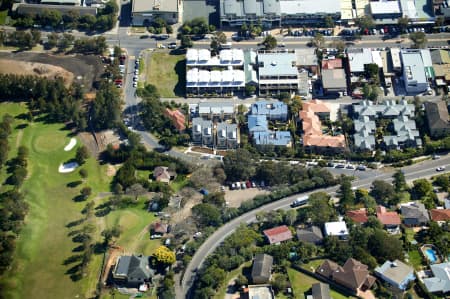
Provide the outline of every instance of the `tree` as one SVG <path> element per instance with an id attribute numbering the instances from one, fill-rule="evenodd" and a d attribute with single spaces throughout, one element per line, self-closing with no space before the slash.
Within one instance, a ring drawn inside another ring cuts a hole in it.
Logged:
<path id="1" fill-rule="evenodd" d="M 89 154 L 88 150 L 86 146 L 82 145 L 81 147 L 77 148 L 75 159 L 78 164 L 80 165 L 84 164 L 86 159 L 89 158 Z"/>
<path id="2" fill-rule="evenodd" d="M 403 246 L 402 242 L 398 237 L 389 235 L 383 230 L 378 229 L 370 236 L 368 243 L 368 248 L 373 256 L 376 258 L 379 263 L 383 263 L 384 261 L 389 260 L 401 259 L 404 257 L 403 252 Z"/>
<path id="3" fill-rule="evenodd" d="M 85 200 L 91 195 L 92 191 L 91 187 L 83 187 L 80 191 L 81 196 L 82 194 L 83 200 Z"/>
<path id="4" fill-rule="evenodd" d="M 130 187 L 126 189 L 125 193 L 131 195 L 135 197 L 135 200 L 138 200 L 138 197 L 141 195 L 145 194 L 148 191 L 140 184 L 137 183 L 130 186 Z"/>
<path id="5" fill-rule="evenodd" d="M 283 292 L 287 287 L 288 280 L 289 280 L 286 274 L 280 274 L 276 275 L 274 280 L 272 284 L 273 288 L 274 288 L 275 292 L 280 293 L 278 292 Z"/>
<path id="6" fill-rule="evenodd" d="M 325 40 L 323 35 L 319 33 L 317 33 L 311 40 L 311 44 L 315 47 L 319 49 L 323 47 Z"/>
<path id="7" fill-rule="evenodd" d="M 426 34 L 423 32 L 414 32 L 409 34 L 409 38 L 413 43 L 412 47 L 415 48 L 423 48 L 426 46 L 427 42 Z"/>
<path id="8" fill-rule="evenodd" d="M 121 227 L 118 225 L 114 225 L 112 228 L 106 229 L 101 232 L 101 234 L 104 238 L 104 241 L 105 245 L 109 245 L 110 241 L 114 238 L 118 238 L 120 236 L 121 232 Z"/>
<path id="9" fill-rule="evenodd" d="M 376 86 L 379 82 L 379 67 L 377 64 L 373 63 L 369 64 L 365 64 L 364 67 L 366 74 L 367 78 L 369 78 Z"/>
<path id="10" fill-rule="evenodd" d="M 338 191 L 338 196 L 340 200 L 340 207 L 342 207 L 344 211 L 348 209 L 349 207 L 354 205 L 355 201 L 355 195 L 352 189 L 351 182 L 351 178 L 346 176 L 341 179 L 341 182 L 340 187 Z"/>
<path id="11" fill-rule="evenodd" d="M 88 177 L 88 172 L 87 170 L 83 168 L 84 169 L 80 169 L 79 173 L 80 177 L 84 180 Z"/>
<path id="12" fill-rule="evenodd" d="M 421 199 L 424 197 L 428 196 L 432 193 L 433 189 L 433 187 L 431 183 L 426 179 L 418 179 L 413 182 L 412 194 L 415 199 Z"/>
<path id="13" fill-rule="evenodd" d="M 394 173 L 393 177 L 394 181 L 393 180 L 394 187 L 396 192 L 400 192 L 406 190 L 407 188 L 407 186 L 405 178 L 403 171 L 399 170 L 398 170 Z"/>
<path id="14" fill-rule="evenodd" d="M 308 201 L 311 207 L 309 213 L 310 213 L 310 217 L 313 223 L 317 225 L 322 226 L 326 222 L 330 221 L 335 215 L 335 210 L 331 206 L 329 202 L 330 201 L 330 197 L 327 193 L 323 192 L 317 192 L 310 195 Z"/>
<path id="15" fill-rule="evenodd" d="M 181 40 L 181 42 L 180 47 L 184 49 L 185 48 L 189 48 L 193 46 L 193 43 L 190 37 L 186 35 L 182 35 Z"/>
<path id="16" fill-rule="evenodd" d="M 212 226 L 216 227 L 221 225 L 222 223 L 221 214 L 219 208 L 211 204 L 205 203 L 201 203 L 203 204 L 198 204 L 196 205 L 192 208 L 192 212 L 195 217 L 195 218 L 200 225 L 205 226 Z"/>
<path id="17" fill-rule="evenodd" d="M 328 28 L 333 28 L 335 24 L 334 19 L 330 16 L 326 16 L 324 20 L 324 26 Z"/>
<path id="18" fill-rule="evenodd" d="M 375 27 L 375 24 L 373 18 L 369 16 L 363 16 L 363 17 L 356 19 L 355 22 L 356 25 L 363 30 L 366 29 L 371 29 Z"/>
<path id="19" fill-rule="evenodd" d="M 238 289 L 243 286 L 246 286 L 248 283 L 248 279 L 244 276 L 245 275 L 239 274 L 235 280 L 235 285 Z"/>
<path id="20" fill-rule="evenodd" d="M 268 35 L 264 40 L 262 43 L 263 44 L 266 50 L 271 50 L 277 47 L 277 42 L 276 38 L 271 35 Z"/>
<path id="21" fill-rule="evenodd" d="M 449 176 L 447 175 L 441 175 L 436 177 L 434 182 L 437 186 L 441 187 L 444 192 L 447 192 L 449 187 L 450 187 L 450 183 Z"/>
<path id="22" fill-rule="evenodd" d="M 165 246 L 159 246 L 153 255 L 155 257 L 156 261 L 164 265 L 172 265 L 176 260 L 175 253 L 171 250 Z"/>
<path id="23" fill-rule="evenodd" d="M 378 204 L 388 205 L 390 201 L 394 198 L 395 194 L 395 190 L 393 186 L 390 184 L 384 181 L 380 180 L 376 180 L 372 182 L 372 184 L 370 194 L 370 195 L 374 197 Z"/>
<path id="24" fill-rule="evenodd" d="M 405 32 L 405 30 L 406 30 L 408 26 L 410 21 L 408 17 L 406 16 L 404 17 L 400 17 L 397 19 L 397 23 L 399 27 L 401 32 Z"/>
<path id="25" fill-rule="evenodd" d="M 237 149 L 236 151 L 228 153 L 223 160 L 225 173 L 226 173 L 228 180 L 233 181 L 247 180 L 255 174 L 255 168 L 253 158 L 251 154 L 245 149 Z"/>

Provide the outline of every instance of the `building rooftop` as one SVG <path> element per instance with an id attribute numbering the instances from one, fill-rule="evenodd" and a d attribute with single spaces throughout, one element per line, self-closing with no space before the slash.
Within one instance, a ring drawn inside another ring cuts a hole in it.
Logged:
<path id="1" fill-rule="evenodd" d="M 335 222 L 329 222 L 325 223 L 325 234 L 328 236 L 347 236 L 349 233 L 346 223 L 343 221 L 337 221 Z"/>
<path id="2" fill-rule="evenodd" d="M 365 71 L 364 66 L 364 65 L 373 63 L 371 49 L 367 48 L 349 48 L 351 49 L 347 49 L 348 60 L 349 64 L 349 71 L 352 73 L 361 73 Z"/>
<path id="3" fill-rule="evenodd" d="M 425 71 L 425 66 L 422 60 L 422 56 L 420 50 L 415 50 L 410 49 L 406 50 L 401 50 L 400 54 L 402 59 L 405 76 L 404 75 L 404 80 L 408 82 L 426 83 L 427 81 Z"/>
<path id="4" fill-rule="evenodd" d="M 401 13 L 401 9 L 400 4 L 398 1 L 385 1 L 375 2 L 371 1 L 369 5 L 370 5 L 370 9 L 372 14 L 374 15 L 389 14 L 389 15 L 394 14 L 399 14 Z"/>
<path id="5" fill-rule="evenodd" d="M 422 223 L 423 222 L 425 223 L 429 221 L 429 217 L 428 212 L 423 203 L 417 202 L 409 202 L 411 203 L 401 204 L 401 213 L 404 219 L 405 218 L 413 218 Z"/>
<path id="6" fill-rule="evenodd" d="M 334 59 L 326 59 L 322 60 L 322 70 L 340 69 L 343 68 L 342 61 L 342 59 L 340 58 L 336 58 Z"/>
<path id="7" fill-rule="evenodd" d="M 253 277 L 257 276 L 260 277 L 264 277 L 268 280 L 270 279 L 271 275 L 272 268 L 273 262 L 273 257 L 269 255 L 265 254 L 256 254 L 254 259 L 253 262 L 251 276 Z"/>
<path id="8" fill-rule="evenodd" d="M 234 104 L 230 102 L 200 102 L 198 105 L 199 113 L 200 115 L 205 114 L 211 114 L 215 115 L 226 114 L 233 114 L 234 112 Z"/>
<path id="9" fill-rule="evenodd" d="M 226 67 L 231 66 L 239 66 L 243 65 L 244 61 L 244 54 L 243 50 L 239 49 L 229 49 L 221 50 L 217 56 L 211 56 L 210 50 L 206 49 L 199 49 L 189 48 L 186 53 L 186 65 L 189 66 L 203 67 L 220 66 Z"/>
<path id="10" fill-rule="evenodd" d="M 396 260 L 392 262 L 391 261 L 387 261 L 382 265 L 375 268 L 375 273 L 383 276 L 394 282 L 395 282 L 400 285 L 402 283 L 414 272 L 414 269 L 410 266 L 406 264 L 399 260 Z"/>
<path id="11" fill-rule="evenodd" d="M 134 0 L 132 6 L 133 4 L 132 9 L 133 13 L 140 12 L 150 12 L 154 11 L 159 12 L 178 12 L 178 0 Z"/>
<path id="12" fill-rule="evenodd" d="M 344 69 L 324 69 L 322 72 L 322 78 L 323 88 L 326 89 L 346 88 L 347 84 L 346 77 Z"/>
<path id="13" fill-rule="evenodd" d="M 288 106 L 284 103 L 280 101 L 259 101 L 251 105 L 251 114 L 254 115 L 264 115 L 269 118 L 269 119 L 274 117 L 275 118 L 283 116 L 282 118 L 286 118 L 287 116 L 288 110 Z"/>
<path id="14" fill-rule="evenodd" d="M 280 10 L 282 15 L 286 15 L 305 14 L 309 15 L 313 14 L 317 15 L 324 14 L 340 14 L 341 10 L 341 4 L 340 0 L 280 0 Z"/>
<path id="15" fill-rule="evenodd" d="M 298 67 L 305 66 L 313 66 L 318 65 L 318 59 L 314 49 L 312 48 L 308 48 L 310 49 L 295 49 L 296 61 L 296 63 Z"/>
<path id="16" fill-rule="evenodd" d="M 268 76 L 298 76 L 298 70 L 296 66 L 296 55 L 293 53 L 260 53 L 257 57 L 259 68 L 259 77 Z"/>
<path id="17" fill-rule="evenodd" d="M 366 223 L 368 220 L 367 210 L 363 208 L 362 209 L 356 210 L 350 210 L 346 212 L 346 216 L 355 222 L 360 223 Z"/>
<path id="18" fill-rule="evenodd" d="M 245 76 L 244 71 L 240 70 L 229 70 L 217 71 L 199 70 L 198 68 L 194 68 L 187 71 L 186 78 L 186 87 L 237 87 L 241 87 L 245 86 Z"/>
<path id="19" fill-rule="evenodd" d="M 323 235 L 321 229 L 317 226 L 308 226 L 310 227 L 302 228 L 297 228 L 296 233 L 297 233 L 297 237 L 300 241 L 304 242 L 313 243 L 318 243 L 322 241 L 323 237 Z"/>
<path id="20" fill-rule="evenodd" d="M 440 221 L 449 221 L 450 219 L 450 209 L 433 209 L 431 210 L 430 211 L 430 215 L 432 220 L 437 222 Z"/>
<path id="21" fill-rule="evenodd" d="M 267 131 L 268 129 L 268 123 L 265 115 L 248 115 L 248 127 L 250 132 L 263 131 Z"/>
<path id="22" fill-rule="evenodd" d="M 430 267 L 433 273 L 434 277 L 429 278 L 425 278 L 423 281 L 428 291 L 432 293 L 439 292 L 445 293 L 450 291 L 450 262 L 445 263 L 437 264 L 432 264 Z"/>
<path id="23" fill-rule="evenodd" d="M 265 145 L 286 146 L 290 146 L 291 144 L 291 136 L 289 131 L 256 131 L 258 132 L 254 132 L 253 139 L 256 145 Z"/>
<path id="24" fill-rule="evenodd" d="M 438 49 L 436 50 L 432 50 L 430 51 L 433 64 L 450 64 L 450 50 Z"/>
<path id="25" fill-rule="evenodd" d="M 248 287 L 243 291 L 248 293 L 248 298 L 253 299 L 274 299 L 275 297 L 274 292 L 273 294 L 272 288 L 270 284 L 266 284 L 268 285 L 248 285 Z"/>
<path id="26" fill-rule="evenodd" d="M 274 244 L 292 239 L 292 234 L 290 230 L 286 225 L 281 225 L 283 226 L 280 226 L 269 229 L 264 230 L 263 232 L 270 244 Z"/>
<path id="27" fill-rule="evenodd" d="M 440 101 L 438 102 L 425 102 L 424 104 L 427 117 L 428 124 L 430 129 L 450 129 L 450 122 L 449 115 L 446 102 L 444 101 Z"/>
<path id="28" fill-rule="evenodd" d="M 387 211 L 385 207 L 381 206 L 378 206 L 376 210 L 377 217 L 380 222 L 384 225 L 400 225 L 401 221 L 400 217 L 398 213 L 393 211 Z"/>

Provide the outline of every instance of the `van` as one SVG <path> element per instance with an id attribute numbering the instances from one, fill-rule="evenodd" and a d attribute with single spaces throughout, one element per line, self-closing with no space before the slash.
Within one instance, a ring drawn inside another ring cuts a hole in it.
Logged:
<path id="1" fill-rule="evenodd" d="M 307 205 L 308 200 L 308 196 L 302 196 L 304 197 L 299 197 L 294 200 L 291 204 L 292 209 L 293 208 L 305 205 L 306 203 Z"/>

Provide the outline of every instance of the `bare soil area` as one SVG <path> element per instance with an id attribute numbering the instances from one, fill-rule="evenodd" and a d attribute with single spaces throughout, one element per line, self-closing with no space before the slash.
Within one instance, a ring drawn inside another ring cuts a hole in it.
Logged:
<path id="1" fill-rule="evenodd" d="M 225 193 L 225 199 L 228 203 L 229 207 L 238 207 L 242 204 L 241 203 L 247 200 L 253 199 L 256 195 L 267 194 L 271 193 L 269 191 L 257 188 L 248 188 L 250 189 L 238 190 L 227 190 Z"/>
<path id="2" fill-rule="evenodd" d="M 64 76 L 69 76 L 67 80 L 73 80 L 82 84 L 88 92 L 93 89 L 93 82 L 99 79 L 103 71 L 104 67 L 99 56 L 91 55 L 54 55 L 46 53 L 38 53 L 22 52 L 12 53 L 2 52 L 0 55 L 0 60 L 6 60 L 6 64 L 0 64 L 0 73 L 6 73 L 29 74 L 39 75 L 39 68 L 31 66 L 34 62 L 34 65 L 43 67 L 43 70 L 48 70 L 50 75 L 54 75 L 61 71 Z"/>

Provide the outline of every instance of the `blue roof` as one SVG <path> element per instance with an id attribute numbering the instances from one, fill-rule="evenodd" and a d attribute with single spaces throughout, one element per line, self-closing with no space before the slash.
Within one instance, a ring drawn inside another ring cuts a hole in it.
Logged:
<path id="1" fill-rule="evenodd" d="M 258 101 L 251 106 L 251 114 L 254 115 L 266 115 L 270 117 L 272 115 L 280 115 L 287 116 L 288 110 L 288 106 L 284 103 L 280 101 Z"/>
<path id="2" fill-rule="evenodd" d="M 268 124 L 265 115 L 249 115 L 248 118 L 248 127 L 250 132 L 261 131 L 267 131 L 268 129 Z"/>
<path id="3" fill-rule="evenodd" d="M 254 134 L 253 138 L 256 145 L 266 145 L 285 146 L 289 145 L 291 141 L 291 136 L 289 131 L 263 131 L 261 132 L 254 132 Z"/>

